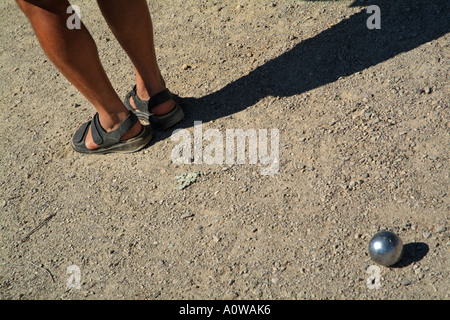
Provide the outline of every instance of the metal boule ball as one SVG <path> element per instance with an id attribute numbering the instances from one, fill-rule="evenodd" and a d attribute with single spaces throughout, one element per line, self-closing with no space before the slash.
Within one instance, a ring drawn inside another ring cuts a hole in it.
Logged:
<path id="1" fill-rule="evenodd" d="M 369 246 L 369 253 L 373 261 L 379 264 L 387 267 L 392 266 L 399 262 L 402 257 L 403 251 L 403 243 L 401 239 L 394 233 L 389 231 L 383 231 L 374 235 L 370 241 Z"/>

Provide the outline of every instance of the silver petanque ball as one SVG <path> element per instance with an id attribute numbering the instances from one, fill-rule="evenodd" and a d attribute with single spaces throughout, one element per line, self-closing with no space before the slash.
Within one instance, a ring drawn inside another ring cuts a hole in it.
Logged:
<path id="1" fill-rule="evenodd" d="M 379 264 L 387 267 L 395 264 L 400 261 L 403 253 L 403 242 L 397 235 L 392 232 L 387 231 L 383 231 L 374 235 L 370 241 L 369 246 L 369 253 L 373 261 Z"/>

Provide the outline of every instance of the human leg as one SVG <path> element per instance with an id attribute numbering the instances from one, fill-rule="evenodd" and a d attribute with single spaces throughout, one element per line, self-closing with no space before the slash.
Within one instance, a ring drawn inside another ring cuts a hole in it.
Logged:
<path id="1" fill-rule="evenodd" d="M 113 88 L 100 62 L 96 45 L 85 26 L 81 24 L 81 29 L 68 29 L 66 23 L 68 18 L 67 9 L 71 4 L 66 0 L 15 0 L 28 18 L 44 51 L 49 58 L 65 77 L 85 96 L 98 112 L 101 125 L 104 130 L 109 132 L 118 128 L 127 117 L 129 112 L 125 107 Z M 131 129 L 122 136 L 122 140 L 126 140 L 139 134 L 143 128 L 138 121 Z M 87 149 L 95 149 L 99 146 L 93 141 L 90 128 L 85 141 Z"/>
<path id="2" fill-rule="evenodd" d="M 154 44 L 152 19 L 147 4 L 145 0 L 97 0 L 102 13 L 116 38 L 130 58 L 133 64 L 136 77 L 136 94 L 142 100 L 147 100 L 166 89 L 166 85 L 161 75 L 156 56 Z M 159 115 L 166 114 L 174 108 L 175 104 L 174 99 L 170 99 L 154 107 L 151 111 L 152 114 Z M 135 109 L 136 107 L 131 96 L 129 102 Z"/>

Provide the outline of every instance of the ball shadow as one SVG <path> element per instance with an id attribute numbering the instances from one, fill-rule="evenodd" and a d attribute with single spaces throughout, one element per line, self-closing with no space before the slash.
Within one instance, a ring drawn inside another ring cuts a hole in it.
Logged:
<path id="1" fill-rule="evenodd" d="M 429 251 L 429 247 L 426 243 L 420 242 L 412 242 L 414 243 L 409 243 L 404 245 L 403 250 L 403 255 L 400 261 L 392 267 L 395 268 L 403 268 L 421 260 L 426 256 Z"/>

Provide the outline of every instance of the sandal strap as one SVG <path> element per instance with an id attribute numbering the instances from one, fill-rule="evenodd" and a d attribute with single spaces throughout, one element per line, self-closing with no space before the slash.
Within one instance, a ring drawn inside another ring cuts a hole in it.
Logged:
<path id="1" fill-rule="evenodd" d="M 73 142 L 77 144 L 84 143 L 84 140 L 87 133 L 88 129 L 90 125 L 90 121 L 83 123 L 79 129 L 76 132 L 73 137 Z"/>
<path id="2" fill-rule="evenodd" d="M 166 89 L 152 96 L 151 97 L 148 103 L 148 109 L 150 113 L 152 111 L 150 110 L 157 106 L 168 101 L 173 98 L 172 93 L 168 90 L 170 89 Z"/>
<path id="3" fill-rule="evenodd" d="M 138 110 L 143 110 L 145 111 L 148 107 L 148 101 L 141 100 L 137 94 L 137 86 L 135 85 L 131 91 L 130 90 L 126 96 L 124 103 L 128 110 L 132 111 L 134 110 L 131 106 L 129 101 L 131 97 L 132 98 L 135 106 Z"/>
<path id="4" fill-rule="evenodd" d="M 101 125 L 99 119 L 98 113 L 97 112 L 91 122 L 91 131 L 94 142 L 99 146 L 106 146 L 114 144 L 120 141 L 123 135 L 127 132 L 137 123 L 138 119 L 136 115 L 131 112 L 130 113 L 127 118 L 120 124 L 119 128 L 110 132 L 105 131 Z"/>

